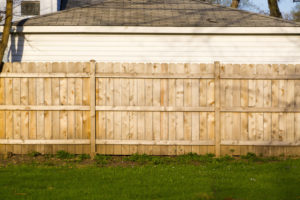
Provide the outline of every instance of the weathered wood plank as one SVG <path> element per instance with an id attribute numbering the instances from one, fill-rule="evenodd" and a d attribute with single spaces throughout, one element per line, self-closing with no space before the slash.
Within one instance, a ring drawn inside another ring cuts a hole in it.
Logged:
<path id="1" fill-rule="evenodd" d="M 113 126 L 114 132 L 114 139 L 119 140 L 123 139 L 122 138 L 121 121 L 121 112 L 117 111 L 118 112 L 114 112 L 114 128 Z M 114 98 L 114 106 L 121 106 L 121 80 L 118 78 L 114 79 L 113 78 L 114 84 L 114 88 L 113 92 Z M 122 150 L 121 145 L 114 145 L 114 154 L 116 155 L 120 155 L 122 154 Z M 113 69 L 114 73 L 119 73 L 121 69 L 121 67 L 120 63 L 114 63 L 113 65 Z"/>
<path id="2" fill-rule="evenodd" d="M 220 104 L 221 106 L 220 97 L 220 63 L 218 62 L 216 62 L 214 66 L 215 66 L 215 71 L 214 69 L 215 75 L 215 93 L 214 91 L 215 97 L 214 96 L 215 102 L 215 108 L 214 119 L 215 123 L 214 129 L 215 143 L 215 152 L 216 156 L 220 156 L 221 154 L 221 150 L 220 146 L 221 140 L 220 119 Z"/>
<path id="3" fill-rule="evenodd" d="M 173 141 L 173 140 L 164 141 L 146 140 L 96 140 L 96 143 L 99 144 L 112 144 L 131 145 L 151 145 L 149 146 L 156 145 L 166 145 L 171 146 L 175 145 L 186 146 L 193 146 L 206 145 L 204 146 L 210 145 L 214 145 L 214 141 L 207 140 L 203 141 L 189 141 L 177 140 Z"/>
<path id="4" fill-rule="evenodd" d="M 25 139 L 0 139 L 0 144 L 9 144 L 24 145 L 28 144 L 33 145 L 65 145 L 69 144 L 71 145 L 90 144 L 90 140 L 86 139 L 50 139 L 52 140 L 44 139 L 40 140 L 36 139 L 32 140 L 32 139 L 23 140 Z"/>

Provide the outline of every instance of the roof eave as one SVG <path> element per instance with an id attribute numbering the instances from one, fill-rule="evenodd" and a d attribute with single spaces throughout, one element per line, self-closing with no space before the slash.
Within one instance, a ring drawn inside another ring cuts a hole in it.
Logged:
<path id="1" fill-rule="evenodd" d="M 12 33 L 77 33 L 87 33 L 94 34 L 92 33 L 107 34 L 163 34 L 296 34 L 300 34 L 300 27 L 153 27 L 131 26 L 12 26 Z M 0 33 L 3 29 L 3 26 L 0 26 Z"/>

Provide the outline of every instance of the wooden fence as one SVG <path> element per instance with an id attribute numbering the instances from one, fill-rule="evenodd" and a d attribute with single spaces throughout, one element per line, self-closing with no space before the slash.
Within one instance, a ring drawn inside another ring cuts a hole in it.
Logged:
<path id="1" fill-rule="evenodd" d="M 24 154 L 33 151 L 49 154 L 62 150 L 78 154 L 86 153 L 95 154 L 129 155 L 134 153 L 160 155 L 176 155 L 192 152 L 200 154 L 211 153 L 218 155 L 231 154 L 238 155 L 250 152 L 267 155 L 300 155 L 300 65 L 223 65 L 217 62 L 213 64 L 173 64 L 97 63 L 92 61 L 88 63 L 6 63 L 0 76 L 0 153 L 13 152 L 17 154 Z"/>

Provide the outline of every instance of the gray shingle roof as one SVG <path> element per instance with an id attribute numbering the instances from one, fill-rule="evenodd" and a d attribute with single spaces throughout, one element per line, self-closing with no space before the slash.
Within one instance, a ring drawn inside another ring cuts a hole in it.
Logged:
<path id="1" fill-rule="evenodd" d="M 205 3 L 200 0 L 86 0 L 91 2 L 86 6 L 78 7 L 42 16 L 32 18 L 16 23 L 16 24 L 28 26 L 142 26 L 165 27 L 291 27 L 300 26 L 300 24 L 293 22 L 267 16 L 221 6 Z"/>

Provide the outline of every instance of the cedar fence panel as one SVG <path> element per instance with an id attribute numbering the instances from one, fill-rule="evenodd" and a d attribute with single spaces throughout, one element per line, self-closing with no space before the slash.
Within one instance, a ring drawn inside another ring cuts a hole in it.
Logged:
<path id="1" fill-rule="evenodd" d="M 34 150 L 49 155 L 61 149 L 76 154 L 88 153 L 92 154 L 127 155 L 135 153 L 157 155 L 178 155 L 193 152 L 198 154 L 215 153 L 217 156 L 227 154 L 241 155 L 250 152 L 267 155 L 300 155 L 300 65 L 236 65 L 215 63 L 211 64 L 176 64 L 154 63 L 97 63 L 92 61 L 87 63 L 6 63 L 0 76 L 0 153 L 13 152 L 17 154 L 25 154 Z"/>

